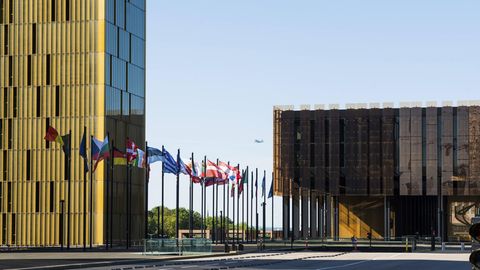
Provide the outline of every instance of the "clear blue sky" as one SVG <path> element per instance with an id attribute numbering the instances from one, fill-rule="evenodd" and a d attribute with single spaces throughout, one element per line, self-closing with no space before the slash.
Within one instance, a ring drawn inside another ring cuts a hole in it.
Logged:
<path id="1" fill-rule="evenodd" d="M 163 143 L 173 155 L 179 147 L 185 160 L 194 152 L 198 159 L 206 155 L 213 160 L 219 159 L 265 169 L 270 173 L 272 168 L 272 106 L 282 104 L 314 104 L 372 102 L 429 101 L 480 99 L 480 1 L 476 0 L 376 0 L 328 0 L 235 0 L 230 1 L 218 0 L 148 0 L 147 5 L 147 138 L 150 145 L 160 147 Z M 159 205 L 161 165 L 156 163 L 152 169 L 150 207 Z M 175 207 L 175 177 L 166 176 L 166 207 Z M 188 178 L 181 177 L 182 193 L 181 206 L 188 207 Z M 281 225 L 280 199 L 276 202 L 276 226 Z M 199 210 L 199 189 L 197 187 L 195 209 Z M 264 138 L 265 144 L 253 144 L 255 138 Z"/>

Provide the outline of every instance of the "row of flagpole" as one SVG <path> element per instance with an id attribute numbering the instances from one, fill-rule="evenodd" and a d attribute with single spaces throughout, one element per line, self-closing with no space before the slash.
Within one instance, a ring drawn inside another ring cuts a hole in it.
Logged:
<path id="1" fill-rule="evenodd" d="M 239 242 L 240 206 L 240 197 L 242 193 L 242 240 L 246 232 L 244 228 L 244 184 L 247 184 L 247 230 L 250 222 L 250 228 L 246 235 L 253 242 L 253 184 L 251 187 L 250 220 L 248 216 L 248 189 L 249 167 L 241 171 L 238 164 L 235 168 L 228 163 L 218 161 L 214 163 L 204 157 L 201 168 L 198 163 L 194 161 L 194 154 L 192 153 L 190 161 L 185 164 L 180 157 L 180 148 L 178 152 L 176 161 L 172 156 L 162 145 L 162 150 L 150 147 L 145 143 L 146 151 L 141 150 L 132 140 L 127 138 L 125 145 L 125 153 L 116 148 L 112 139 L 111 143 L 108 134 L 103 142 L 91 136 L 90 166 L 88 166 L 88 158 L 86 146 L 86 128 L 84 127 L 79 153 L 84 163 L 84 212 L 84 228 L 83 243 L 85 249 L 87 244 L 86 235 L 87 195 L 87 172 L 90 171 L 89 231 L 90 235 L 89 240 L 92 249 L 93 237 L 93 173 L 102 159 L 107 161 L 106 207 L 107 211 L 106 220 L 106 247 L 112 246 L 113 240 L 113 174 L 115 165 L 126 165 L 126 180 L 125 184 L 126 196 L 126 222 L 126 248 L 130 247 L 132 226 L 131 213 L 132 196 L 131 175 L 132 167 L 143 168 L 147 170 L 145 174 L 145 237 L 147 237 L 148 223 L 148 191 L 150 164 L 157 162 L 162 162 L 161 194 L 162 200 L 157 222 L 158 226 L 157 231 L 160 237 L 165 237 L 164 224 L 164 189 L 165 173 L 170 173 L 176 175 L 176 238 L 179 238 L 179 195 L 180 174 L 188 175 L 190 179 L 189 192 L 189 236 L 193 237 L 193 197 L 194 183 L 201 185 L 201 214 L 202 220 L 201 229 L 202 237 L 206 237 L 206 225 L 207 209 L 206 192 L 208 186 L 212 186 L 212 240 L 224 242 L 229 240 L 230 230 L 225 222 L 230 216 L 229 209 L 229 198 L 232 197 L 234 238 L 235 236 L 235 220 L 237 224 L 236 233 Z M 48 127 L 44 140 L 60 143 L 65 154 L 65 178 L 68 182 L 67 248 L 70 248 L 70 195 L 71 132 L 61 137 L 53 127 Z M 221 210 L 221 236 L 217 236 L 218 214 L 218 185 L 223 185 L 223 213 Z M 258 241 L 258 169 L 256 169 L 255 194 L 255 211 L 256 215 L 255 234 L 255 241 Z M 265 237 L 266 203 L 266 171 L 262 182 L 263 212 L 263 237 Z M 272 182 L 268 198 L 272 198 L 272 234 L 273 232 L 273 173 Z M 237 206 L 235 218 L 235 197 L 237 197 Z M 227 206 L 227 211 L 225 214 L 225 195 Z M 60 241 L 63 247 L 63 233 Z M 250 175 L 253 182 L 253 169 Z M 226 193 L 225 185 L 230 189 Z M 237 187 L 237 196 L 235 194 L 235 187 Z M 224 236 L 226 230 L 228 232 L 227 237 Z"/>

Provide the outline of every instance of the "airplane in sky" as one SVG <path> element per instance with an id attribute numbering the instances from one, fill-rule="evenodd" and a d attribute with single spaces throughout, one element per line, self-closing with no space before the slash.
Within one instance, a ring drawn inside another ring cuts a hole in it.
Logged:
<path id="1" fill-rule="evenodd" d="M 264 143 L 264 140 L 262 139 L 255 139 L 255 141 L 253 142 L 257 143 L 261 144 L 259 143 Z"/>

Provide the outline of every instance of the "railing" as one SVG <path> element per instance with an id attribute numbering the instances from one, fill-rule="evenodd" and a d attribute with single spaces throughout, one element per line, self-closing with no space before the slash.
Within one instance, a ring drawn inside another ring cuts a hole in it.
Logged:
<path id="1" fill-rule="evenodd" d="M 190 255 L 212 253 L 212 241 L 207 239 L 199 238 L 194 238 L 192 239 L 148 239 L 144 240 L 144 255 Z"/>

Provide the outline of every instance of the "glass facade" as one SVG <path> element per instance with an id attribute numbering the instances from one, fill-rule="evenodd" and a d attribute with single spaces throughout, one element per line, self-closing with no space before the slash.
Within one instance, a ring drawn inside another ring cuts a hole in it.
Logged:
<path id="1" fill-rule="evenodd" d="M 90 182 L 90 177 L 83 178 L 83 164 L 80 155 L 72 155 L 71 168 L 71 201 L 67 200 L 68 182 L 66 178 L 64 155 L 59 144 L 46 142 L 44 138 L 46 127 L 52 125 L 62 135 L 72 132 L 72 153 L 78 153 L 83 130 L 101 140 L 109 133 L 119 148 L 123 148 L 126 136 L 135 140 L 140 147 L 144 147 L 145 133 L 145 1 L 123 0 L 30 0 L 0 1 L 0 118 L 0 244 L 14 246 L 56 246 L 70 238 L 70 245 L 83 245 L 83 235 L 92 233 L 94 246 L 104 244 L 106 236 L 105 182 L 106 168 L 102 162 L 93 175 L 93 212 L 84 207 L 83 193 L 90 194 L 90 189 L 83 190 L 84 181 Z M 134 201 L 142 201 L 144 196 L 143 171 L 134 169 L 132 174 Z M 134 224 L 142 224 L 144 210 L 142 204 L 132 208 Z M 114 197 L 120 205 L 126 193 L 119 176 Z M 116 207 L 114 222 L 120 227 L 124 226 L 125 208 Z M 134 227 L 131 240 L 143 239 L 143 225 Z M 124 232 L 117 231 L 113 237 L 114 242 L 120 243 L 125 240 Z M 92 213 L 93 228 L 83 226 L 85 212 L 88 224 Z M 89 139 L 86 152 L 90 151 Z M 67 228 L 67 218 L 71 220 Z"/>
<path id="2" fill-rule="evenodd" d="M 105 58 L 106 90 L 105 102 L 106 114 L 106 125 L 115 146 L 122 149 L 127 138 L 133 139 L 143 150 L 145 134 L 145 1 L 106 0 L 106 33 L 105 40 L 106 54 Z M 124 205 L 124 196 L 123 192 L 127 180 L 124 168 L 119 167 L 114 169 L 114 178 L 113 189 L 121 191 L 113 194 L 113 205 Z M 125 224 L 126 214 L 122 207 L 115 207 L 113 215 L 113 222 L 118 225 L 113 228 L 113 240 L 122 242 L 126 236 L 124 232 L 128 229 Z M 144 182 L 136 168 L 133 172 L 134 177 L 132 182 L 133 196 L 132 201 L 142 201 Z M 132 213 L 132 220 L 141 221 L 144 213 L 141 207 L 136 207 Z M 133 234 L 139 235 L 144 229 L 133 225 Z"/>
<path id="3" fill-rule="evenodd" d="M 479 133 L 480 127 L 480 106 L 447 107 L 412 107 L 373 109 L 319 110 L 313 111 L 275 110 L 274 165 L 276 184 L 276 194 L 286 196 L 283 204 L 289 204 L 289 197 L 296 199 L 298 190 L 310 190 L 309 201 L 314 202 L 320 199 L 327 202 L 324 211 L 331 213 L 331 232 L 345 236 L 353 232 L 365 233 L 372 228 L 377 236 L 398 236 L 417 233 L 429 234 L 432 227 L 446 238 L 462 234 L 456 216 L 449 216 L 446 199 L 452 204 L 463 201 L 473 201 L 478 192 L 480 145 Z M 375 208 L 380 209 L 377 215 L 362 213 L 362 200 L 375 202 Z M 355 216 L 354 228 L 343 223 L 352 221 L 349 217 L 353 212 Z M 444 216 L 438 217 L 437 213 L 441 207 Z M 384 216 L 387 212 L 392 215 Z"/>

